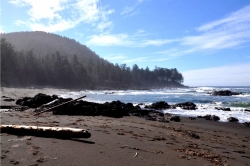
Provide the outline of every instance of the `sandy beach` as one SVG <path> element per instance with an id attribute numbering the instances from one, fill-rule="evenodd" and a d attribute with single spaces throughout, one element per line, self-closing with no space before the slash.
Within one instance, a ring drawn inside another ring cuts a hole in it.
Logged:
<path id="1" fill-rule="evenodd" d="M 63 165 L 68 166 L 89 165 L 109 165 L 113 166 L 117 165 L 121 166 L 134 165 L 154 166 L 175 165 L 179 166 L 186 165 L 199 166 L 220 165 L 218 166 L 235 165 L 244 166 L 250 165 L 250 128 L 238 123 L 228 122 L 228 123 L 209 121 L 198 118 L 194 120 L 182 117 L 180 122 L 172 122 L 167 123 L 151 121 L 141 118 L 132 116 L 120 118 L 113 118 L 101 116 L 79 116 L 53 115 L 50 111 L 36 116 L 34 114 L 33 109 L 29 109 L 22 112 L 15 111 L 1 112 L 1 124 L 7 124 L 41 126 L 52 126 L 69 127 L 86 129 L 91 133 L 91 137 L 87 139 L 65 139 L 47 138 L 32 136 L 18 136 L 5 133 L 1 133 L 1 165 L 27 165 L 31 166 L 46 165 L 54 166 Z M 15 105 L 15 101 L 8 102 L 3 100 L 3 96 L 11 98 L 16 100 L 23 97 L 33 97 L 38 93 L 42 93 L 50 95 L 61 93 L 68 90 L 47 88 L 41 89 L 1 88 L 1 106 L 5 105 Z"/>

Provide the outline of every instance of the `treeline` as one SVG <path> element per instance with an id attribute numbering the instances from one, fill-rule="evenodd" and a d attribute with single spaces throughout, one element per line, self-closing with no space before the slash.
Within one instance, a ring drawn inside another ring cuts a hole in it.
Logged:
<path id="1" fill-rule="evenodd" d="M 34 86 L 48 86 L 62 88 L 80 88 L 84 89 L 111 88 L 117 89 L 140 88 L 156 88 L 172 86 L 182 86 L 183 78 L 182 74 L 177 71 L 177 69 L 169 69 L 156 67 L 152 72 L 148 67 L 145 69 L 139 68 L 136 64 L 131 68 L 124 64 L 120 65 L 116 64 L 115 65 L 101 58 L 94 61 L 90 59 L 84 63 L 80 61 L 77 55 L 68 56 L 64 56 L 58 51 L 50 55 L 42 56 L 36 56 L 32 50 L 26 51 L 15 51 L 14 46 L 3 38 L 1 38 L 1 86 L 17 86 L 21 87 Z"/>

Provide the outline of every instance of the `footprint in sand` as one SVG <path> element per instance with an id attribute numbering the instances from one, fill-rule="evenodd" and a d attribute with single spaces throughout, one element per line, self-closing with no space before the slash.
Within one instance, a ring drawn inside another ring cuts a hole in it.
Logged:
<path id="1" fill-rule="evenodd" d="M 10 160 L 10 163 L 14 165 L 20 164 L 19 163 L 19 161 L 15 160 Z"/>
<path id="2" fill-rule="evenodd" d="M 44 157 L 42 157 L 36 160 L 36 161 L 40 163 L 41 163 L 45 162 L 46 158 Z"/>
<path id="3" fill-rule="evenodd" d="M 5 159 L 7 156 L 6 155 L 2 155 L 1 158 L 1 159 Z"/>
<path id="4" fill-rule="evenodd" d="M 36 155 L 40 152 L 39 151 L 35 151 L 31 154 Z"/>

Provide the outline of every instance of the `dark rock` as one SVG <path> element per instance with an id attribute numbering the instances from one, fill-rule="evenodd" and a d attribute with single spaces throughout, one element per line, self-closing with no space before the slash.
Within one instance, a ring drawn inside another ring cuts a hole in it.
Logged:
<path id="1" fill-rule="evenodd" d="M 250 112 L 250 109 L 245 109 L 244 111 Z"/>
<path id="2" fill-rule="evenodd" d="M 238 122 L 239 120 L 238 119 L 233 117 L 230 117 L 226 119 L 230 122 Z"/>
<path id="3" fill-rule="evenodd" d="M 196 105 L 194 103 L 190 102 L 185 102 L 183 103 L 178 103 L 173 106 L 177 107 L 181 107 L 182 109 L 191 110 L 196 110 Z"/>
<path id="4" fill-rule="evenodd" d="M 175 115 L 173 115 L 172 117 L 171 115 L 170 121 L 180 122 L 180 117 Z"/>
<path id="5" fill-rule="evenodd" d="M 202 117 L 206 120 L 210 120 L 217 121 L 221 119 L 218 117 L 218 116 L 214 115 L 206 115 Z"/>
<path id="6" fill-rule="evenodd" d="M 26 106 L 30 107 L 31 108 L 35 108 L 47 103 L 48 103 L 58 98 L 56 95 L 50 96 L 45 94 L 39 93 L 38 94 L 34 96 L 34 98 L 29 97 L 25 97 L 22 99 L 18 99 L 16 102 L 17 105 Z"/>
<path id="7" fill-rule="evenodd" d="M 161 102 L 152 103 L 154 104 L 147 106 L 144 107 L 147 108 L 160 110 L 161 109 L 166 109 L 170 108 L 170 107 L 167 102 L 163 101 L 159 101 Z"/>
<path id="8" fill-rule="evenodd" d="M 231 111 L 231 109 L 229 108 L 217 107 L 215 107 L 215 109 L 225 111 Z"/>
<path id="9" fill-rule="evenodd" d="M 228 90 L 223 90 L 219 91 L 214 91 L 210 94 L 214 96 L 229 96 L 236 95 L 240 95 L 243 93 L 233 92 L 232 92 Z"/>
<path id="10" fill-rule="evenodd" d="M 32 107 L 33 105 L 33 98 L 29 97 L 25 97 L 22 99 L 18 99 L 16 102 L 17 105 L 25 106 Z"/>
<path id="11" fill-rule="evenodd" d="M 140 116 L 140 114 L 138 112 L 136 115 L 136 109 L 131 102 L 126 104 L 119 101 L 105 102 L 107 103 L 102 104 L 90 102 L 88 102 L 80 100 L 81 101 L 72 102 L 62 106 L 57 109 L 53 110 L 53 114 L 60 115 L 75 115 L 94 116 L 101 116 L 99 115 L 110 117 L 119 118 L 124 116 L 135 115 Z"/>

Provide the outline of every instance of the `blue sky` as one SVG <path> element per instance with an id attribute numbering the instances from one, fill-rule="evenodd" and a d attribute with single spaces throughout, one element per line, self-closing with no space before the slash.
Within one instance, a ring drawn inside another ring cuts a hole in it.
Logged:
<path id="1" fill-rule="evenodd" d="M 101 57 L 113 63 L 123 64 L 124 63 L 131 67 L 135 64 L 142 68 L 149 67 L 152 71 L 156 66 L 167 68 L 176 68 L 184 75 L 184 84 L 191 86 L 250 86 L 250 0 L 151 0 L 50 0 L 46 1 L 42 0 L 7 0 L 1 2 L 1 18 L 0 31 L 5 33 L 23 31 L 45 31 L 68 37 L 74 39 L 87 46 Z"/>

